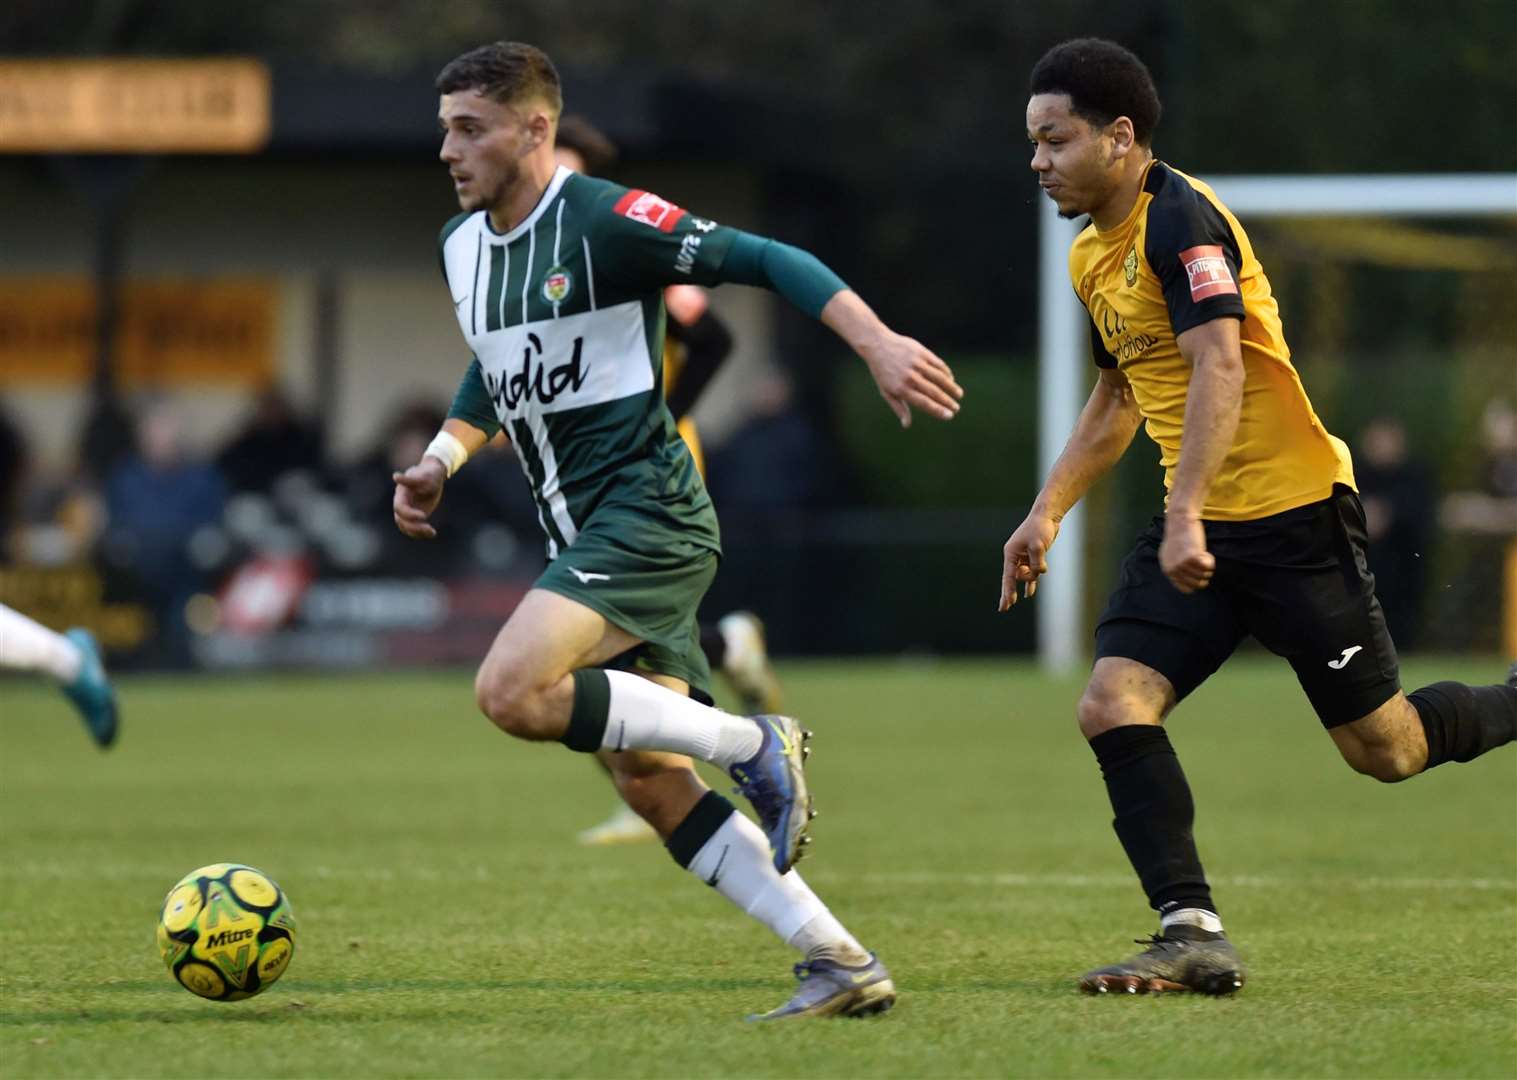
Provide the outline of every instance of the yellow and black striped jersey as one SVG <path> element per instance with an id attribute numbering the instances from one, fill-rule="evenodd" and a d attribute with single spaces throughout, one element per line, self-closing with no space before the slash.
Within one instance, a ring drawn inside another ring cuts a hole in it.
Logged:
<path id="1" fill-rule="evenodd" d="M 1245 378 L 1239 428 L 1205 501 L 1202 518 L 1228 521 L 1253 520 L 1329 497 L 1335 484 L 1354 485 L 1349 448 L 1325 428 L 1313 409 L 1291 360 L 1271 287 L 1241 225 L 1208 186 L 1156 160 L 1149 165 L 1136 205 L 1125 221 L 1108 231 L 1085 227 L 1070 249 L 1071 282 L 1090 316 L 1094 360 L 1100 367 L 1116 367 L 1128 378 L 1148 432 L 1160 448 L 1166 488 L 1170 487 L 1181 448 L 1190 368 L 1177 346 L 1177 335 L 1216 318 L 1239 318 Z"/>

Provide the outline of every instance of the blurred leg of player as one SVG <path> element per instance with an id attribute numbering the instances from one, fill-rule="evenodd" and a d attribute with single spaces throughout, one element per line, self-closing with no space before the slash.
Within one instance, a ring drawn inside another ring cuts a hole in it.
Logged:
<path id="1" fill-rule="evenodd" d="M 768 659 L 763 624 L 755 614 L 742 611 L 728 614 L 715 624 L 701 624 L 700 645 L 713 671 L 720 671 L 740 700 L 744 714 L 778 713 L 782 706 L 781 687 Z M 624 802 L 619 801 L 606 820 L 578 834 L 579 843 L 588 846 L 609 846 L 655 841 L 658 837 L 656 831 Z M 598 754 L 599 763 L 610 773 L 610 765 Z"/>
<path id="2" fill-rule="evenodd" d="M 701 626 L 702 647 L 714 671 L 720 671 L 738 697 L 746 714 L 781 712 L 783 697 L 778 679 L 769 661 L 764 626 L 761 620 L 751 612 L 737 611 L 724 616 L 713 627 Z"/>
<path id="3" fill-rule="evenodd" d="M 61 635 L 0 604 L 0 667 L 42 673 L 54 679 L 77 709 L 91 736 L 102 748 L 110 746 L 116 737 L 118 724 L 115 697 L 101 662 L 98 646 L 87 630 L 74 628 Z"/>

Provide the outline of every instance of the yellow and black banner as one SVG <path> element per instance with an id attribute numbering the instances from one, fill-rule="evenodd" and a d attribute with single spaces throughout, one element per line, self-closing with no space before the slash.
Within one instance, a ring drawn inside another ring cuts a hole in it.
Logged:
<path id="1" fill-rule="evenodd" d="M 255 278 L 224 278 L 207 280 L 153 279 L 131 281 L 123 286 L 114 352 L 116 378 L 122 386 L 201 385 L 261 386 L 270 379 L 275 368 L 277 288 L 272 280 Z M 78 384 L 93 375 L 97 343 L 96 302 L 92 283 L 85 277 L 0 276 L 0 387 Z"/>
<path id="2" fill-rule="evenodd" d="M 260 150 L 269 140 L 272 123 L 271 76 L 263 63 L 250 59 L 140 59 L 56 60 L 0 59 L 0 153 L 251 153 Z"/>

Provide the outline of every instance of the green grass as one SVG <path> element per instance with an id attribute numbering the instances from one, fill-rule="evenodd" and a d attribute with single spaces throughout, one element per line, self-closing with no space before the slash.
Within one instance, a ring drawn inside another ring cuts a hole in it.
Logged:
<path id="1" fill-rule="evenodd" d="M 1170 721 L 1199 805 L 1198 838 L 1226 920 L 1254 975 L 1237 999 L 1083 998 L 1071 977 L 1122 955 L 1154 924 L 1113 836 L 1099 775 L 1070 720 L 1078 684 L 1050 682 L 1022 662 L 787 665 L 793 708 L 819 731 L 812 775 L 821 815 L 806 875 L 856 933 L 890 962 L 903 996 L 892 1014 L 865 1021 L 762 1027 L 740 1021 L 788 996 L 790 954 L 654 848 L 581 850 L 571 837 L 610 809 L 610 790 L 589 764 L 558 747 L 514 744 L 474 714 L 469 675 L 126 680 L 124 740 L 111 754 L 94 753 L 58 695 L 42 682 L 0 683 L 0 1075 L 18 1076 L 1517 1076 L 1517 755 L 1512 748 L 1390 788 L 1350 773 L 1337 758 L 1283 664 L 1250 658 L 1233 663 Z M 266 995 L 237 1004 L 203 1003 L 170 981 L 152 945 L 157 905 L 180 874 L 221 859 L 263 867 L 288 891 L 301 924 L 291 969 Z M 1409 664 L 1408 683 L 1446 676 L 1488 682 L 1502 670 L 1495 661 Z"/>

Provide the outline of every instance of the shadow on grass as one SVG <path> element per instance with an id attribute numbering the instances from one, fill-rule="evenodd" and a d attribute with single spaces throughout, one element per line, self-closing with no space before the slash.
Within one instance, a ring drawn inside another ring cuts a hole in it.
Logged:
<path id="1" fill-rule="evenodd" d="M 776 980 L 751 978 L 671 978 L 655 980 L 603 979 L 444 979 L 400 978 L 332 981 L 305 981 L 271 992 L 271 996 L 226 1003 L 186 1001 L 189 993 L 155 981 L 120 981 L 100 986 L 98 992 L 145 994 L 164 1001 L 163 1005 L 132 1008 L 83 1008 L 0 1012 L 0 1028 L 53 1024 L 136 1022 L 165 1024 L 331 1022 L 346 1024 L 363 1023 L 365 1019 L 340 1008 L 343 995 L 373 992 L 435 994 L 523 993 L 620 995 L 637 994 L 705 994 L 714 992 L 775 990 Z M 445 1007 L 407 1008 L 403 1001 L 392 1000 L 369 1019 L 374 1023 L 401 1020 L 444 1020 L 466 1024 L 471 1019 Z M 496 1023 L 495 1015 L 480 1015 L 478 1024 Z M 336 1011 L 323 1013 L 322 1005 L 340 1006 Z"/>

